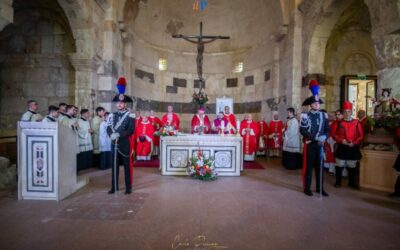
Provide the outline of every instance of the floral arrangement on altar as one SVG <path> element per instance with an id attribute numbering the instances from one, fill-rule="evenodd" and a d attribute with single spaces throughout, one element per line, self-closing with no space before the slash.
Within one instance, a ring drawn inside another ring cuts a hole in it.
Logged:
<path id="1" fill-rule="evenodd" d="M 211 157 L 209 158 L 204 157 L 204 156 L 201 150 L 199 148 L 198 154 L 192 157 L 189 162 L 188 173 L 188 175 L 192 177 L 193 178 L 208 181 L 216 180 L 218 175 L 213 166 L 214 161 Z"/>
<path id="2" fill-rule="evenodd" d="M 198 93 L 194 92 L 192 96 L 193 100 L 193 102 L 201 106 L 202 106 L 208 101 L 208 97 L 207 94 L 206 94 L 200 90 Z"/>
<path id="3" fill-rule="evenodd" d="M 159 131 L 154 132 L 154 135 L 157 136 L 175 136 L 177 135 L 177 131 L 174 129 L 163 127 L 165 128 L 163 128 Z"/>

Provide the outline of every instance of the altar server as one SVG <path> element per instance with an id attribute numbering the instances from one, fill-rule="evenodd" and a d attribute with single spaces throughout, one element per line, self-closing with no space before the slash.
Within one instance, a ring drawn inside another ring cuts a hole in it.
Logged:
<path id="1" fill-rule="evenodd" d="M 287 119 L 286 128 L 284 134 L 283 148 L 282 157 L 282 165 L 287 169 L 297 169 L 301 168 L 302 161 L 301 160 L 301 149 L 299 129 L 299 124 L 296 118 L 294 108 L 287 108 Z"/>
<path id="2" fill-rule="evenodd" d="M 99 132 L 99 141 L 100 161 L 100 169 L 103 170 L 110 168 L 111 168 L 112 164 L 113 164 L 112 160 L 111 141 L 110 137 L 107 133 L 107 121 L 110 113 L 105 111 L 104 115 L 103 120 L 100 125 Z"/>
<path id="3" fill-rule="evenodd" d="M 132 191 L 132 170 L 130 167 L 130 160 L 132 152 L 129 139 L 134 132 L 135 126 L 135 118 L 131 118 L 127 109 L 127 103 L 131 103 L 134 101 L 129 96 L 125 95 L 126 81 L 124 77 L 118 78 L 117 88 L 119 93 L 111 100 L 116 104 L 117 111 L 110 115 L 108 122 L 107 132 L 112 140 L 112 144 L 113 160 L 115 156 L 117 165 L 112 168 L 112 187 L 108 194 L 112 194 L 118 191 L 119 166 L 119 162 L 123 162 L 125 177 L 125 194 L 130 194 Z M 114 152 L 116 148 L 117 152 Z"/>
<path id="4" fill-rule="evenodd" d="M 154 132 L 157 132 L 161 130 L 162 124 L 161 120 L 156 116 L 154 111 L 152 109 L 148 118 L 153 127 Z M 152 155 L 155 156 L 159 154 L 160 136 L 155 133 L 154 136 L 153 146 L 153 150 Z"/>
<path id="5" fill-rule="evenodd" d="M 95 115 L 91 121 L 91 128 L 93 132 L 92 134 L 93 150 L 93 164 L 96 168 L 100 166 L 100 159 L 99 140 L 100 125 L 104 120 L 105 108 L 98 106 L 95 111 Z"/>
<path id="6" fill-rule="evenodd" d="M 192 134 L 207 134 L 211 132 L 211 126 L 210 121 L 208 117 L 205 113 L 205 109 L 204 107 L 200 107 L 197 114 L 193 116 L 191 123 L 191 130 Z"/>
<path id="7" fill-rule="evenodd" d="M 78 131 L 77 129 L 78 140 L 79 152 L 77 156 L 77 171 L 93 167 L 93 150 L 92 137 L 91 135 L 93 131 L 90 126 L 89 118 L 90 116 L 88 109 L 82 109 L 80 113 L 80 117 L 78 120 Z"/>
<path id="8" fill-rule="evenodd" d="M 321 193 L 324 197 L 329 195 L 324 189 L 323 173 L 322 169 L 323 159 L 323 150 L 324 144 L 329 135 L 329 124 L 323 112 L 320 112 L 320 104 L 323 103 L 319 96 L 319 85 L 316 80 L 312 80 L 309 85 L 310 91 L 314 94 L 303 102 L 303 106 L 307 106 L 310 105 L 311 109 L 310 111 L 301 115 L 300 132 L 303 136 L 304 143 L 303 152 L 303 170 L 302 172 L 304 193 L 309 196 L 314 195 L 311 191 L 312 172 L 315 167 L 316 185 L 316 191 Z"/>
<path id="9" fill-rule="evenodd" d="M 48 115 L 41 121 L 44 122 L 57 122 L 59 114 L 59 108 L 53 105 L 50 105 L 48 108 Z"/>
<path id="10" fill-rule="evenodd" d="M 280 152 L 282 148 L 283 140 L 283 131 L 284 127 L 283 122 L 279 119 L 279 115 L 277 111 L 275 111 L 274 110 L 272 119 L 269 124 L 268 146 L 269 157 L 278 157 L 280 156 Z"/>
<path id="11" fill-rule="evenodd" d="M 139 160 L 151 160 L 152 151 L 153 149 L 154 133 L 154 129 L 152 124 L 149 120 L 147 111 L 142 115 L 142 119 L 138 126 L 135 130 L 136 146 L 136 159 Z"/>
<path id="12" fill-rule="evenodd" d="M 21 120 L 21 121 L 28 122 L 38 122 L 42 120 L 43 118 L 37 111 L 39 106 L 38 102 L 34 100 L 29 100 L 27 103 L 27 111 L 22 115 Z"/>
<path id="13" fill-rule="evenodd" d="M 339 121 L 335 129 L 336 130 L 331 133 L 338 146 L 335 154 L 336 158 L 336 180 L 335 187 L 340 187 L 342 180 L 342 172 L 344 167 L 348 168 L 349 187 L 358 188 L 359 185 L 358 180 L 358 172 L 357 163 L 362 157 L 360 149 L 360 144 L 362 140 L 364 135 L 362 126 L 359 120 L 352 118 L 352 103 L 347 101 L 343 102 L 343 120 Z"/>
<path id="14" fill-rule="evenodd" d="M 62 116 L 59 118 L 59 122 L 65 126 L 74 129 L 72 130 L 76 130 L 78 128 L 78 124 L 77 119 L 73 117 L 74 111 L 74 105 L 67 105 L 66 109 L 66 113 Z"/>
<path id="15" fill-rule="evenodd" d="M 245 120 L 242 121 L 240 127 L 240 133 L 243 139 L 243 148 L 244 160 L 247 161 L 254 161 L 255 159 L 255 153 L 257 149 L 257 137 L 259 136 L 258 123 L 252 120 L 252 115 L 248 113 L 245 117 Z"/>
<path id="16" fill-rule="evenodd" d="M 173 106 L 169 105 L 167 109 L 167 113 L 163 116 L 161 122 L 162 120 L 162 124 L 165 128 L 165 126 L 170 126 L 174 128 L 174 130 L 179 130 L 180 128 L 180 120 L 179 116 L 175 113 L 173 111 Z"/>

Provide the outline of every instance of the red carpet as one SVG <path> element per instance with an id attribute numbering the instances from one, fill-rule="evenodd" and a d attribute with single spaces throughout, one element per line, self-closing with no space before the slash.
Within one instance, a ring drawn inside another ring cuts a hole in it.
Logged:
<path id="1" fill-rule="evenodd" d="M 243 167 L 245 169 L 264 169 L 264 167 L 263 167 L 258 163 L 254 161 L 249 162 L 245 161 L 242 163 L 244 164 Z"/>
<path id="2" fill-rule="evenodd" d="M 159 166 L 159 160 L 157 159 L 153 159 L 149 161 L 136 161 L 134 165 L 134 167 L 138 167 L 153 168 L 158 168 Z M 259 163 L 255 162 L 248 162 L 244 161 L 244 169 L 265 169 Z"/>
<path id="3" fill-rule="evenodd" d="M 139 167 L 154 168 L 158 168 L 159 166 L 159 160 L 157 159 L 151 159 L 153 160 L 145 161 L 135 161 L 134 166 L 135 167 Z"/>

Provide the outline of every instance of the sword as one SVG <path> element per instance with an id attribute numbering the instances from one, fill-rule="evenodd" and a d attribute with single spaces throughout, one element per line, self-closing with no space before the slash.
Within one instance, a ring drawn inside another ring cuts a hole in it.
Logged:
<path id="1" fill-rule="evenodd" d="M 320 145 L 320 177 L 319 175 L 320 181 L 320 192 L 319 190 L 320 195 L 320 199 L 322 199 L 322 194 L 323 186 L 322 181 L 323 177 L 322 177 L 323 175 L 322 170 L 323 172 L 324 156 L 324 150 L 323 145 Z"/>
<path id="2" fill-rule="evenodd" d="M 117 160 L 118 146 L 118 142 L 116 138 L 114 145 L 114 164 L 113 168 L 114 172 L 114 185 L 113 187 L 116 194 L 117 192 L 117 179 L 116 174 L 117 176 L 116 172 L 117 168 Z"/>

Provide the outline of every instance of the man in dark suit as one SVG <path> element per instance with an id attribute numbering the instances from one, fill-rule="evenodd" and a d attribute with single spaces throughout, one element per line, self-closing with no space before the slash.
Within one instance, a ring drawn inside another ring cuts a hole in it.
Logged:
<path id="1" fill-rule="evenodd" d="M 130 194 L 132 191 L 131 180 L 130 163 L 130 159 L 132 150 L 130 146 L 129 138 L 133 134 L 135 126 L 134 118 L 129 117 L 129 112 L 126 108 L 127 104 L 132 102 L 132 99 L 121 91 L 119 91 L 120 93 L 113 98 L 113 102 L 116 104 L 117 112 L 115 112 L 109 117 L 108 121 L 108 125 L 107 132 L 110 137 L 112 141 L 112 147 L 113 157 L 116 157 L 116 162 L 117 166 L 112 167 L 112 187 L 108 194 L 112 194 L 118 191 L 119 166 L 121 162 L 124 166 L 125 180 L 125 194 Z M 117 83 L 120 84 L 120 79 Z"/>

